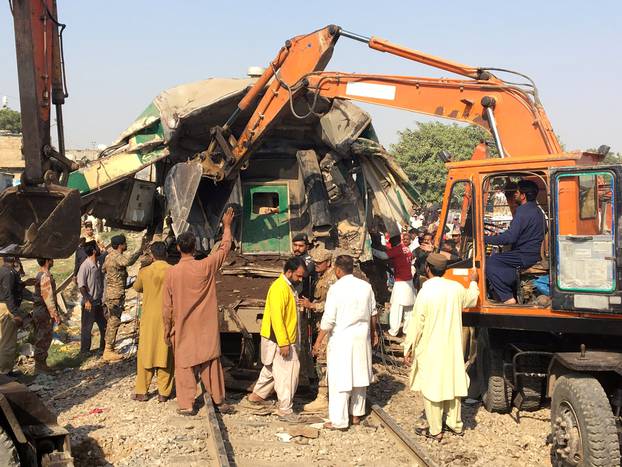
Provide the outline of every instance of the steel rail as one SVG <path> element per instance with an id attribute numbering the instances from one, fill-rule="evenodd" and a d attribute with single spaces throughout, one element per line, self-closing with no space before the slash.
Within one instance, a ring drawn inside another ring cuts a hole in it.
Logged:
<path id="1" fill-rule="evenodd" d="M 208 445 L 211 456 L 213 459 L 212 465 L 220 467 L 229 467 L 231 466 L 222 435 L 218 419 L 212 401 L 211 396 L 207 391 L 203 390 L 203 395 L 205 403 L 206 415 L 208 422 Z"/>
<path id="2" fill-rule="evenodd" d="M 415 463 L 414 465 L 418 465 L 424 467 L 437 467 L 437 464 L 424 452 L 421 449 L 408 433 L 403 430 L 392 417 L 388 414 L 377 404 L 372 404 L 371 409 L 371 413 L 382 426 L 386 428 L 391 435 L 404 447 Z"/>

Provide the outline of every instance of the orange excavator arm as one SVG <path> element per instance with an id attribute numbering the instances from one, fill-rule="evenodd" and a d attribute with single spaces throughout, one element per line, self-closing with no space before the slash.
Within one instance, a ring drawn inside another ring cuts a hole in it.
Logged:
<path id="1" fill-rule="evenodd" d="M 539 99 L 533 81 L 524 86 L 505 82 L 494 75 L 488 69 L 469 66 L 403 47 L 382 39 L 364 37 L 331 25 L 310 34 L 296 37 L 287 42 L 223 127 L 214 128 L 212 141 L 207 151 L 202 155 L 204 174 L 219 181 L 235 172 L 258 146 L 266 133 L 288 107 L 293 110 L 293 100 L 298 93 L 311 92 L 314 96 L 308 112 L 314 113 L 313 104 L 318 97 L 347 99 L 376 104 L 472 123 L 483 127 L 491 132 L 502 157 L 531 154 L 553 154 L 561 152 L 561 148 Z M 464 80 L 386 75 L 368 75 L 348 73 L 324 72 L 337 40 L 341 36 L 367 43 L 370 48 L 468 77 Z M 240 114 L 258 99 L 263 94 L 247 124 L 237 140 L 230 133 L 230 128 Z"/>

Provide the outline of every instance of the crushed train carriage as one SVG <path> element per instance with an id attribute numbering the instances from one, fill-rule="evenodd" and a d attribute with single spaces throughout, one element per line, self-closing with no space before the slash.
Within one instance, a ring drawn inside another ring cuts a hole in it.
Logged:
<path id="1" fill-rule="evenodd" d="M 226 120 L 256 79 L 221 79 L 215 78 L 179 86 L 162 92 L 120 137 L 117 142 L 102 152 L 100 159 L 70 174 L 68 185 L 80 190 L 84 210 L 106 220 L 109 226 L 134 230 L 151 229 L 159 233 L 166 223 L 169 227 L 168 235 L 193 230 L 202 251 L 208 252 L 218 239 L 219 220 L 225 206 L 232 204 L 239 207 L 235 231 L 236 249 L 221 273 L 219 295 L 223 332 L 236 334 L 223 341 L 223 352 L 239 352 L 240 342 L 248 364 L 256 357 L 248 354 L 253 334 L 258 334 L 266 291 L 274 277 L 278 277 L 283 259 L 291 254 L 291 238 L 298 233 L 306 233 L 312 241 L 333 251 L 351 254 L 357 259 L 376 287 L 380 299 L 387 296 L 385 280 L 373 280 L 383 272 L 372 258 L 369 232 L 381 230 L 394 234 L 407 223 L 416 195 L 405 174 L 378 142 L 369 114 L 349 101 L 322 99 L 316 106 L 316 112 L 302 117 L 308 95 L 299 95 L 242 169 L 230 179 L 217 182 L 202 175 L 201 158 L 195 156 L 206 148 L 210 141 L 210 129 Z M 237 120 L 232 132 L 242 129 L 250 116 L 250 112 Z"/>

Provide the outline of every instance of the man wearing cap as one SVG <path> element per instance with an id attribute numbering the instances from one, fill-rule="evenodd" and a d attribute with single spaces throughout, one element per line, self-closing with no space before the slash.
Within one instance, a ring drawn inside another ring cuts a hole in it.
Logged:
<path id="1" fill-rule="evenodd" d="M 124 358 L 114 350 L 117 332 L 121 322 L 121 316 L 124 308 L 126 283 L 128 276 L 127 268 L 135 263 L 140 256 L 148 238 L 143 237 L 141 244 L 137 250 L 128 257 L 123 254 L 127 249 L 127 243 L 124 235 L 116 235 L 111 238 L 111 243 L 112 251 L 107 255 L 103 265 L 102 270 L 106 275 L 105 298 L 105 310 L 107 321 L 105 340 L 105 348 L 103 356 L 104 361 L 117 361 Z"/>
<path id="2" fill-rule="evenodd" d="M 305 297 L 300 299 L 299 304 L 312 312 L 312 319 L 315 323 L 314 326 L 319 333 L 320 325 L 329 288 L 338 280 L 334 268 L 331 264 L 332 258 L 332 253 L 322 246 L 313 249 L 310 254 L 313 261 L 318 278 L 313 288 L 312 297 L 312 301 Z M 327 364 L 326 356 L 327 340 L 323 340 L 320 346 L 316 361 L 316 368 L 318 379 L 318 392 L 315 400 L 305 405 L 303 411 L 311 413 L 322 413 L 328 411 L 328 383 L 326 366 Z"/>
<path id="3" fill-rule="evenodd" d="M 426 262 L 426 274 L 428 279 L 423 284 L 416 299 L 412 316 L 403 345 L 406 362 L 412 364 L 410 376 L 410 388 L 414 391 L 421 391 L 424 399 L 424 408 L 429 428 L 417 428 L 416 431 L 439 441 L 442 437 L 442 419 L 445 414 L 447 430 L 460 435 L 463 429 L 460 412 L 460 399 L 466 396 L 469 382 L 466 372 L 462 344 L 462 309 L 475 306 L 479 295 L 477 270 L 469 271 L 470 284 L 468 290 L 457 282 L 442 277 L 447 267 L 447 258 L 439 253 L 429 253 Z"/>

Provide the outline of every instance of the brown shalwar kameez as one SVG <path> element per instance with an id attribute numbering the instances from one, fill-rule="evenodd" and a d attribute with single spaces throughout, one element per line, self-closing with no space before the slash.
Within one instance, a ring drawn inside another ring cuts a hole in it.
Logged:
<path id="1" fill-rule="evenodd" d="M 197 261 L 190 257 L 183 257 L 178 264 L 170 268 L 166 273 L 163 297 L 163 312 L 165 336 L 169 336 L 173 345 L 175 368 L 176 391 L 179 407 L 183 409 L 192 409 L 196 394 L 196 373 L 198 373 L 216 405 L 220 405 L 224 400 L 225 393 L 223 372 L 220 360 L 221 351 L 215 279 L 216 273 L 223 263 L 231 247 L 231 235 L 226 230 L 218 249 L 205 259 Z"/>

